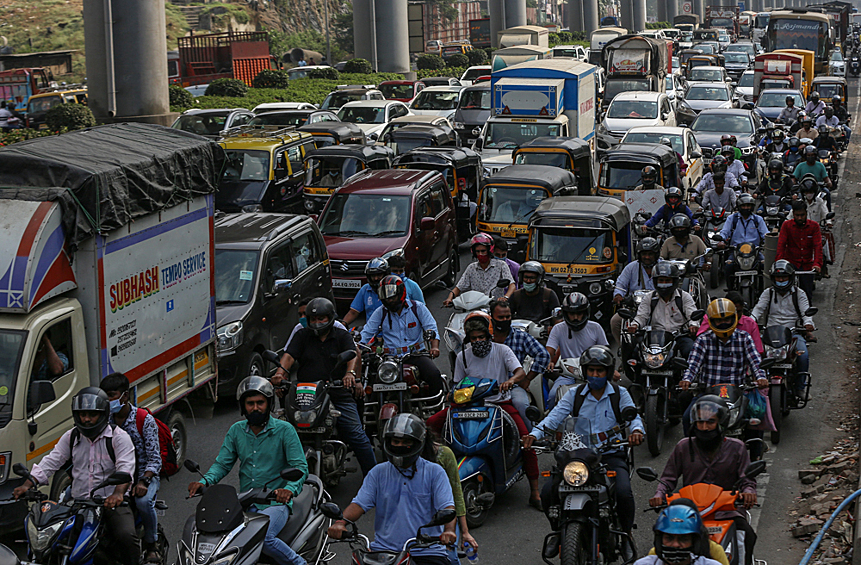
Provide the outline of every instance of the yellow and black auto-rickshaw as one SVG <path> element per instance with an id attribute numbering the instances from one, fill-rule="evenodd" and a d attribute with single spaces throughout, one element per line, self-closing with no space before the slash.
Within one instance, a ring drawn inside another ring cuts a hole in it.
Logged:
<path id="1" fill-rule="evenodd" d="M 593 193 L 597 175 L 592 151 L 589 143 L 579 138 L 557 137 L 545 137 L 535 138 L 519 146 L 512 154 L 514 164 L 547 165 L 557 167 L 574 172 L 578 185 L 578 195 L 589 195 Z"/>
<path id="2" fill-rule="evenodd" d="M 350 144 L 329 146 L 309 151 L 305 158 L 304 208 L 309 215 L 319 213 L 323 209 L 331 194 L 352 176 L 366 169 L 392 169 L 394 154 L 391 149 L 383 146 L 375 146 Z"/>

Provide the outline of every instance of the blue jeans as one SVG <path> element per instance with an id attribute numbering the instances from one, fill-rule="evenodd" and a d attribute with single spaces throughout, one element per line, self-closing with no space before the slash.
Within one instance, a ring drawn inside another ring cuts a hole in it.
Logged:
<path id="1" fill-rule="evenodd" d="M 148 544 L 156 543 L 157 539 L 157 532 L 158 520 L 155 508 L 155 504 L 158 491 L 160 487 L 160 480 L 157 476 L 152 478 L 146 495 L 142 497 L 136 497 L 135 500 L 136 507 L 141 519 L 144 529 L 144 534 L 143 541 Z"/>
<path id="2" fill-rule="evenodd" d="M 526 409 L 530 404 L 528 391 L 519 386 L 514 386 L 511 390 L 511 399 L 512 403 L 520 415 L 528 431 L 532 431 L 533 424 L 526 416 Z"/>
<path id="3" fill-rule="evenodd" d="M 807 373 L 809 370 L 809 354 L 806 341 L 803 335 L 799 333 L 794 335 L 798 352 L 797 365 L 799 373 Z M 795 393 L 800 396 L 804 393 L 801 388 L 804 384 L 805 378 L 799 374 L 797 377 L 795 385 Z"/>
<path id="4" fill-rule="evenodd" d="M 555 406 L 556 402 L 556 393 L 559 388 L 564 385 L 569 385 L 574 386 L 577 384 L 576 380 L 571 377 L 561 376 L 556 379 L 549 393 L 548 405 L 551 409 Z"/>
<path id="5" fill-rule="evenodd" d="M 272 558 L 279 565 L 307 565 L 306 561 L 300 556 L 286 543 L 278 538 L 277 536 L 287 523 L 290 517 L 290 510 L 287 505 L 276 504 L 263 509 L 258 509 L 254 506 L 250 506 L 249 511 L 254 512 L 258 512 L 269 516 L 269 522 L 263 545 L 263 553 Z"/>
<path id="6" fill-rule="evenodd" d="M 843 130 L 845 132 L 846 138 L 847 143 L 848 143 L 851 137 L 852 130 L 848 127 L 849 126 L 844 124 L 840 126 Z"/>
<path id="7" fill-rule="evenodd" d="M 342 413 L 335 423 L 340 436 L 354 452 L 364 476 L 376 465 L 374 450 L 368 437 L 363 428 L 360 416 L 355 401 L 346 399 L 333 400 L 333 405 Z"/>

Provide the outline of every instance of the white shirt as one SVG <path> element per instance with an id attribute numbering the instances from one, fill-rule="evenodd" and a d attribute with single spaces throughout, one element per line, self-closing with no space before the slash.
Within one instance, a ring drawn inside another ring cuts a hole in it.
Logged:
<path id="1" fill-rule="evenodd" d="M 765 327 L 778 326 L 795 327 L 798 319 L 798 314 L 801 313 L 802 323 L 813 325 L 812 317 L 804 316 L 804 312 L 809 308 L 808 297 L 804 291 L 796 286 L 784 294 L 779 293 L 772 287 L 765 290 L 761 295 L 756 305 L 751 313 L 751 317 L 760 325 Z M 793 298 L 793 293 L 797 293 L 798 310 L 796 310 Z M 768 314 L 766 317 L 766 309 L 768 309 Z"/>
<path id="2" fill-rule="evenodd" d="M 652 291 L 639 305 L 634 322 L 640 329 L 648 325 L 657 330 L 674 331 L 681 329 L 685 323 L 694 327 L 699 327 L 699 322 L 691 320 L 691 316 L 696 307 L 692 297 L 688 292 L 676 289 L 669 302 L 659 298 L 653 312 L 651 308 L 652 297 L 656 291 Z M 679 310 L 676 299 L 681 294 L 683 310 Z"/>
<path id="3" fill-rule="evenodd" d="M 608 345 L 606 335 L 602 327 L 597 322 L 589 320 L 583 329 L 579 331 L 572 331 L 569 339 L 569 326 L 564 321 L 553 326 L 549 335 L 546 346 L 560 353 L 560 358 L 579 358 L 585 350 L 594 345 Z"/>
<path id="4" fill-rule="evenodd" d="M 826 201 L 817 195 L 812 202 L 805 198 L 804 201 L 808 207 L 808 219 L 818 223 L 824 220 L 828 212 Z"/>
<path id="5" fill-rule="evenodd" d="M 493 342 L 491 352 L 484 358 L 477 357 L 472 352 L 472 344 L 467 344 L 462 352 L 457 355 L 454 373 L 453 382 L 457 383 L 469 376 L 480 378 L 495 379 L 501 384 L 508 380 L 508 376 L 522 366 L 511 349 L 506 345 Z M 499 402 L 510 400 L 511 396 L 510 391 L 504 391 L 493 397 L 485 398 L 486 402 Z"/>
<path id="6" fill-rule="evenodd" d="M 648 555 L 642 558 L 641 558 L 634 563 L 634 565 L 664 565 L 664 562 L 657 557 L 657 555 Z M 699 555 L 696 559 L 692 560 L 691 565 L 719 565 L 719 562 Z"/>

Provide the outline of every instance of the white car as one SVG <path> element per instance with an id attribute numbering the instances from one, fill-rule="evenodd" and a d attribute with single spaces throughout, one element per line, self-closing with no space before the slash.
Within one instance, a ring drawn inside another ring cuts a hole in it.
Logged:
<path id="1" fill-rule="evenodd" d="M 688 87 L 684 97 L 688 105 L 697 113 L 705 109 L 722 108 L 734 108 L 738 106 L 738 101 L 734 93 L 733 88 L 729 84 L 721 82 L 693 82 L 688 84 Z"/>
<path id="2" fill-rule="evenodd" d="M 359 100 L 346 103 L 338 112 L 339 120 L 354 123 L 364 131 L 369 143 L 375 142 L 381 130 L 385 127 L 387 123 L 396 118 L 413 114 L 403 102 L 386 100 L 381 101 L 375 100 Z"/>
<path id="3" fill-rule="evenodd" d="M 483 76 L 490 76 L 492 69 L 492 67 L 488 65 L 482 65 L 478 66 L 472 66 L 466 69 L 460 79 L 461 84 L 464 86 L 472 86 L 477 80 L 477 79 Z"/>
<path id="4" fill-rule="evenodd" d="M 310 103 L 292 102 L 273 102 L 271 103 L 264 103 L 260 104 L 253 109 L 252 113 L 257 114 L 274 111 L 291 110 L 314 110 L 319 108 L 315 105 Z"/>
<path id="5" fill-rule="evenodd" d="M 313 70 L 317 69 L 321 69 L 332 68 L 328 65 L 306 65 L 292 68 L 287 70 L 288 78 L 290 80 L 302 78 L 308 78 L 308 74 Z"/>
<path id="6" fill-rule="evenodd" d="M 839 50 L 835 50 L 832 54 L 829 64 L 829 71 L 832 76 L 846 77 L 846 64 L 842 55 Z"/>
<path id="7" fill-rule="evenodd" d="M 728 31 L 724 29 L 718 29 L 718 41 L 720 45 L 720 49 L 723 51 L 732 43 L 731 38 Z"/>
<path id="8" fill-rule="evenodd" d="M 335 112 L 341 107 L 348 102 L 360 100 L 385 100 L 383 93 L 372 85 L 339 85 L 336 90 L 329 93 L 324 100 L 320 107 Z"/>
<path id="9" fill-rule="evenodd" d="M 460 86 L 434 86 L 427 87 L 417 94 L 410 104 L 410 108 L 413 114 L 420 115 L 428 115 L 446 117 L 453 121 L 453 118 L 456 111 L 460 95 L 464 87 Z"/>
<path id="10" fill-rule="evenodd" d="M 736 93 L 739 95 L 742 102 L 753 104 L 754 102 L 754 70 L 748 70 L 741 75 L 736 88 Z"/>
<path id="11" fill-rule="evenodd" d="M 602 125 L 606 133 L 620 140 L 631 128 L 641 126 L 676 126 L 676 117 L 666 93 L 646 91 L 621 92 L 611 102 L 606 112 Z"/>
<path id="12" fill-rule="evenodd" d="M 584 47 L 579 45 L 557 45 L 552 50 L 552 58 L 568 57 L 572 58 L 588 64 L 588 53 Z"/>
<path id="13" fill-rule="evenodd" d="M 683 189 L 689 190 L 698 184 L 704 173 L 704 168 L 702 151 L 696 140 L 695 136 L 689 128 L 675 127 L 654 127 L 645 126 L 630 128 L 621 143 L 642 143 L 651 145 L 660 143 L 663 138 L 669 139 L 674 149 L 682 158 L 682 167 Z"/>

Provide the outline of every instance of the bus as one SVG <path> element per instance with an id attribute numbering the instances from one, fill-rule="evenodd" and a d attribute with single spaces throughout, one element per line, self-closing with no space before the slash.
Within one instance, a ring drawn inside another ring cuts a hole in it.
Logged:
<path id="1" fill-rule="evenodd" d="M 53 84 L 53 76 L 49 69 L 41 68 L 18 68 L 4 71 L 0 71 L 0 100 L 14 101 L 14 110 L 26 113 L 28 103 L 30 96 L 47 91 Z"/>
<path id="2" fill-rule="evenodd" d="M 752 25 L 751 38 L 754 43 L 760 43 L 765 34 L 771 14 L 770 12 L 759 12 L 753 19 Z"/>
<path id="3" fill-rule="evenodd" d="M 826 14 L 801 10 L 781 10 L 771 12 L 765 38 L 767 51 L 786 49 L 802 49 L 814 52 L 814 71 L 816 75 L 828 74 L 828 66 L 833 44 L 830 15 Z"/>

